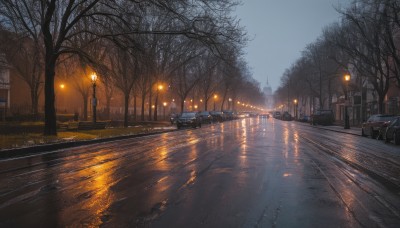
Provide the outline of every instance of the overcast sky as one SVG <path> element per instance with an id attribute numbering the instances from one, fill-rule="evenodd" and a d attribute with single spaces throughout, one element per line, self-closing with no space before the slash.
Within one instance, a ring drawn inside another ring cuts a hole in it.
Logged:
<path id="1" fill-rule="evenodd" d="M 268 76 L 269 83 L 274 91 L 280 85 L 280 79 L 284 71 L 292 65 L 300 56 L 306 45 L 315 41 L 322 32 L 323 27 L 340 20 L 340 15 L 336 11 L 334 7 L 340 6 L 342 8 L 348 4 L 351 0 L 243 0 L 243 4 L 237 7 L 236 13 L 237 18 L 241 20 L 241 25 L 245 27 L 251 40 L 245 50 L 246 54 L 245 57 L 253 73 L 253 77 L 264 87 Z"/>

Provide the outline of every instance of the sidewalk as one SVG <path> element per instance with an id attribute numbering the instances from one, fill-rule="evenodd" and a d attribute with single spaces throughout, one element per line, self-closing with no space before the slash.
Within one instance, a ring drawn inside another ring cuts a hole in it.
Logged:
<path id="1" fill-rule="evenodd" d="M 322 129 L 330 130 L 332 131 L 344 133 L 354 135 L 361 136 L 361 128 L 359 127 L 350 127 L 350 129 L 344 129 L 344 126 L 339 126 L 335 125 L 329 126 L 315 125 L 317 126 L 312 126 L 314 127 Z"/>

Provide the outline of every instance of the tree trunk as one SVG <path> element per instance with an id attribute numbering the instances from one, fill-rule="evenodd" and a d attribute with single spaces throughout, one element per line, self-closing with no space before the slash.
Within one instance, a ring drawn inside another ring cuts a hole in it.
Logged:
<path id="1" fill-rule="evenodd" d="M 380 114 L 385 114 L 385 110 L 384 103 L 385 96 L 380 96 L 379 94 L 378 101 L 378 110 Z"/>
<path id="2" fill-rule="evenodd" d="M 124 127 L 127 128 L 129 123 L 129 109 L 128 111 L 129 103 L 129 93 L 126 93 L 124 97 Z"/>
<path id="3" fill-rule="evenodd" d="M 55 108 L 55 96 L 54 85 L 55 71 L 55 67 L 56 57 L 51 54 L 54 54 L 50 51 L 46 50 L 46 55 L 45 78 L 45 122 L 44 135 L 57 135 L 56 113 Z"/>
<path id="4" fill-rule="evenodd" d="M 137 96 L 135 93 L 134 98 L 134 112 L 133 121 L 135 121 L 136 123 L 137 119 L 137 106 L 136 108 L 137 104 Z"/>
<path id="5" fill-rule="evenodd" d="M 106 116 L 106 119 L 109 120 L 110 120 L 110 111 L 111 101 L 111 97 L 108 97 L 107 95 L 106 100 L 106 111 L 105 109 L 106 113 L 105 112 Z"/>
<path id="6" fill-rule="evenodd" d="M 181 112 L 185 111 L 184 110 L 184 99 L 182 99 L 181 102 L 180 109 L 181 107 Z"/>
<path id="7" fill-rule="evenodd" d="M 157 105 L 158 107 L 158 97 L 159 93 L 157 91 L 155 101 L 154 115 L 154 119 L 152 120 L 157 121 L 158 109 Z"/>
<path id="8" fill-rule="evenodd" d="M 38 104 L 39 96 L 36 91 L 38 90 L 34 89 L 32 90 L 31 91 L 31 102 L 32 106 L 31 109 L 33 116 L 33 117 L 35 121 L 38 120 Z"/>
<path id="9" fill-rule="evenodd" d="M 84 105 L 83 110 L 83 115 L 84 121 L 87 121 L 88 119 L 88 98 L 87 96 L 83 96 L 83 104 L 84 102 L 83 107 Z"/>
<path id="10" fill-rule="evenodd" d="M 149 95 L 149 111 L 148 116 L 150 122 L 152 119 L 152 93 L 150 90 Z"/>
<path id="11" fill-rule="evenodd" d="M 142 94 L 141 101 L 141 121 L 144 121 L 145 119 L 145 94 Z"/>
<path id="12" fill-rule="evenodd" d="M 55 92 L 54 88 L 55 68 L 57 57 L 57 52 L 54 48 L 53 43 L 53 38 L 50 29 L 51 18 L 53 15 L 55 8 L 55 0 L 48 3 L 48 10 L 45 15 L 44 22 L 42 26 L 42 30 L 45 47 L 45 118 L 44 135 L 57 135 L 56 115 L 55 106 Z"/>

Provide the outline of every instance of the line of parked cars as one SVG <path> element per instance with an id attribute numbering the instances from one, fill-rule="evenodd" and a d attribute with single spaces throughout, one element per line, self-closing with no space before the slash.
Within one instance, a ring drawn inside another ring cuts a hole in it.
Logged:
<path id="1" fill-rule="evenodd" d="M 395 145 L 400 145 L 400 116 L 391 115 L 377 114 L 378 115 L 373 115 L 369 117 L 367 121 L 362 124 L 362 130 L 361 134 L 366 137 L 369 136 L 375 139 L 383 139 L 387 142 L 394 141 Z"/>
<path id="2" fill-rule="evenodd" d="M 283 115 L 280 111 L 276 111 L 274 112 L 273 113 L 273 118 L 285 121 L 292 121 L 294 119 L 290 113 L 288 112 L 283 112 Z"/>
<path id="3" fill-rule="evenodd" d="M 201 128 L 202 123 L 203 124 L 210 124 L 216 122 L 222 122 L 224 121 L 237 119 L 238 117 L 237 113 L 233 111 L 203 111 L 199 112 L 183 112 L 180 114 L 172 114 L 170 118 L 171 124 L 176 124 L 178 129 L 185 127 Z"/>

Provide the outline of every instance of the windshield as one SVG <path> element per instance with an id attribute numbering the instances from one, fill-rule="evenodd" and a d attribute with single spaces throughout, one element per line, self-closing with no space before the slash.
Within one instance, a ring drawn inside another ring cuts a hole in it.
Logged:
<path id="1" fill-rule="evenodd" d="M 186 118 L 191 118 L 195 117 L 195 113 L 182 113 L 181 117 Z"/>
<path id="2" fill-rule="evenodd" d="M 380 116 L 378 117 L 377 117 L 376 121 L 390 121 L 395 118 L 393 117 L 395 116 Z"/>

